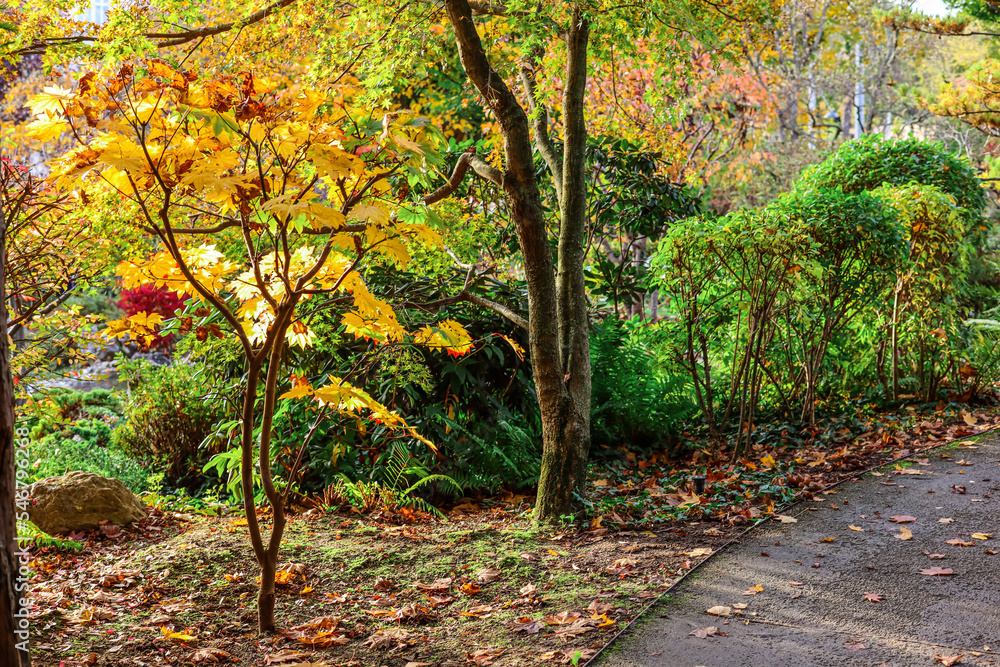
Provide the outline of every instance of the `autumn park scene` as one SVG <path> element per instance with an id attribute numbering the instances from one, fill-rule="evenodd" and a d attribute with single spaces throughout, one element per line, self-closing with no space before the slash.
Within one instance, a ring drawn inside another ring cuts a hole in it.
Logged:
<path id="1" fill-rule="evenodd" d="M 993 0 L 275 0 L 0 0 L 0 667 L 131 667 L 234 664 L 249 667 L 1000 665 L 1000 59 L 1000 6 Z"/>

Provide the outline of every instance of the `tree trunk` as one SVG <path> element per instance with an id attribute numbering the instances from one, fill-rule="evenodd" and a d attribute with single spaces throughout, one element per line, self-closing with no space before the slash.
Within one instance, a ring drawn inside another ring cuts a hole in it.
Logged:
<path id="1" fill-rule="evenodd" d="M 468 0 L 446 0 L 445 5 L 449 21 L 453 27 L 463 68 L 498 121 L 504 139 L 505 161 L 502 183 L 523 252 L 528 298 L 530 355 L 543 426 L 543 456 L 535 518 L 539 522 L 552 522 L 570 511 L 575 494 L 583 490 L 590 442 L 590 367 L 587 304 L 582 271 L 586 240 L 586 185 L 585 162 L 586 137 L 583 98 L 585 92 L 588 25 L 577 10 L 567 36 L 568 56 L 564 111 L 565 139 L 563 157 L 566 167 L 553 175 L 562 189 L 558 279 L 553 263 L 533 158 L 534 151 L 527 114 L 499 74 L 491 66 L 476 29 Z"/>
<path id="2" fill-rule="evenodd" d="M 0 299 L 0 665 L 12 667 L 28 667 L 30 663 L 27 611 L 27 590 L 25 581 L 18 582 L 19 571 L 22 565 L 27 569 L 27 563 L 20 560 L 23 556 L 18 548 L 15 504 L 18 499 L 16 484 L 14 392 L 10 364 L 11 352 L 8 341 L 8 317 L 6 299 Z M 6 294 L 6 233 L 9 221 L 7 217 L 12 212 L 0 211 L 3 217 L 0 221 L 0 294 Z"/>

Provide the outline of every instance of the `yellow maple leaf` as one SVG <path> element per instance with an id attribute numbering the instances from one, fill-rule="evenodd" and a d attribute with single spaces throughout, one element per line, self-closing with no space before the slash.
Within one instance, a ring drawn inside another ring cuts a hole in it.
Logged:
<path id="1" fill-rule="evenodd" d="M 61 120 L 55 120 L 41 119 L 29 123 L 25 128 L 27 135 L 42 141 L 50 141 L 57 138 L 69 129 L 69 124 Z"/>

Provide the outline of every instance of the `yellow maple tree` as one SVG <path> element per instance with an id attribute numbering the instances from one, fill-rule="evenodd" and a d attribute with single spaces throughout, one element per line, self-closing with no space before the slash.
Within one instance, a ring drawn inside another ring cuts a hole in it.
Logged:
<path id="1" fill-rule="evenodd" d="M 322 387 L 299 382 L 280 398 L 277 393 L 285 346 L 309 347 L 317 336 L 301 316 L 300 306 L 308 302 L 350 303 L 341 321 L 345 332 L 379 342 L 406 342 L 461 355 L 471 348 L 472 340 L 459 323 L 447 320 L 411 333 L 400 324 L 391 305 L 370 292 L 361 269 L 370 261 L 406 266 L 410 240 L 439 243 L 436 232 L 420 220 L 428 204 L 447 196 L 450 184 L 421 199 L 394 192 L 394 184 L 426 183 L 436 159 L 434 134 L 420 118 L 398 113 L 379 118 L 351 104 L 357 91 L 346 86 L 329 93 L 273 84 L 249 74 L 202 81 L 157 59 L 126 64 L 110 75 L 85 74 L 75 89 L 51 86 L 28 102 L 35 117 L 29 129 L 40 137 L 70 134 L 75 145 L 49 163 L 52 183 L 62 189 L 116 194 L 134 214 L 134 222 L 156 242 L 156 250 L 121 262 L 117 270 L 126 289 L 148 283 L 174 291 L 198 304 L 198 334 L 233 335 L 240 341 L 247 366 L 241 425 L 241 488 L 252 545 L 262 571 L 258 602 L 260 631 L 274 631 L 274 581 L 288 491 L 279 491 L 272 476 L 270 438 L 276 400 L 309 397 L 329 410 L 369 417 L 426 442 L 402 418 L 343 377 L 329 376 Z M 109 323 L 106 335 L 150 342 L 162 323 L 159 315 L 144 312 Z M 273 530 L 265 543 L 254 507 L 253 454 L 257 449 L 261 487 L 273 511 Z"/>

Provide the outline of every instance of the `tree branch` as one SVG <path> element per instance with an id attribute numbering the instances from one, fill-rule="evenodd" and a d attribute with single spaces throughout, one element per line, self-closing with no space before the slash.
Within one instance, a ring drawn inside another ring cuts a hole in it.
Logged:
<path id="1" fill-rule="evenodd" d="M 427 303 L 403 302 L 402 307 L 411 307 L 423 310 L 429 310 L 464 302 L 480 306 L 501 315 L 522 329 L 528 330 L 528 320 L 507 306 L 487 299 L 464 290 L 457 295 Z"/>
<path id="2" fill-rule="evenodd" d="M 538 97 L 536 83 L 536 71 L 545 52 L 540 47 L 533 50 L 529 58 L 522 61 L 520 72 L 520 78 L 527 94 L 534 133 L 534 143 L 552 173 L 557 198 L 561 204 L 563 198 L 563 178 L 562 161 L 555 149 L 548 133 L 548 128 L 550 120 L 548 110 Z"/>
<path id="3" fill-rule="evenodd" d="M 281 9 L 293 4 L 296 0 L 278 0 L 268 6 L 237 21 L 199 28 L 195 28 L 176 32 L 153 32 L 143 33 L 139 36 L 155 41 L 157 49 L 181 45 L 197 40 L 242 28 L 260 22 Z M 48 49 L 60 46 L 98 42 L 98 37 L 91 35 L 76 35 L 74 36 L 39 40 L 26 47 L 10 52 L 10 55 L 29 55 L 44 54 Z"/>
<path id="4" fill-rule="evenodd" d="M 457 188 L 465 176 L 470 167 L 482 178 L 502 187 L 503 183 L 503 173 L 491 165 L 479 156 L 472 152 L 466 152 L 461 155 L 447 183 L 429 194 L 423 197 L 423 203 L 429 206 L 450 196 Z"/>

